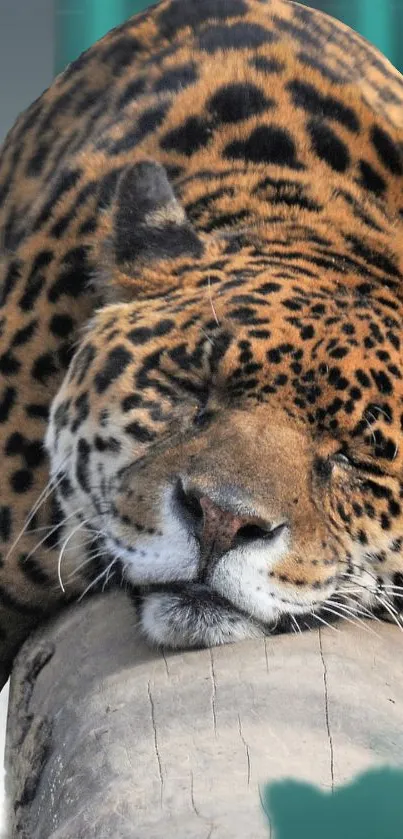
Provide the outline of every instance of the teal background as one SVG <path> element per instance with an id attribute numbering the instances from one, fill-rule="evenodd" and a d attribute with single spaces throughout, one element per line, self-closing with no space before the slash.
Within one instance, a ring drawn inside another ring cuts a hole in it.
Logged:
<path id="1" fill-rule="evenodd" d="M 54 15 L 55 5 L 54 0 L 0 0 L 0 143 L 2 142 L 18 115 L 35 100 L 52 81 L 54 73 Z"/>
<path id="2" fill-rule="evenodd" d="M 110 29 L 150 4 L 147 0 L 55 0 L 55 68 L 57 73 L 85 49 L 101 37 Z M 401 44 L 403 29 L 403 0 L 314 0 L 304 4 L 320 9 L 338 18 L 360 33 L 377 46 L 403 72 L 403 50 Z"/>
<path id="3" fill-rule="evenodd" d="M 147 0 L 55 0 L 55 72 L 59 72 L 72 60 L 111 29 L 132 15 L 143 10 L 152 3 Z"/>
<path id="4" fill-rule="evenodd" d="M 268 785 L 261 793 L 261 802 L 269 824 L 269 836 L 273 839 L 401 839 L 403 835 L 403 771 L 386 767 L 372 770 L 356 778 L 351 784 L 334 788 L 328 792 L 299 781 L 289 780 L 278 781 Z"/>

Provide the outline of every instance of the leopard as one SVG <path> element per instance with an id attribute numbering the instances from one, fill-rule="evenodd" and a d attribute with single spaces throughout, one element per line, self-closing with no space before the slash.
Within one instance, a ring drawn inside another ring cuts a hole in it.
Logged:
<path id="1" fill-rule="evenodd" d="M 0 163 L 1 295 L 0 332 L 0 424 L 2 463 L 0 490 L 0 682 L 5 682 L 20 645 L 37 626 L 85 595 L 118 587 L 129 592 L 142 635 L 152 644 L 176 648 L 211 646 L 345 620 L 388 619 L 401 626 L 403 583 L 403 359 L 401 341 L 403 317 L 403 78 L 387 59 L 365 39 L 331 16 L 289 0 L 163 0 L 119 25 L 70 64 L 16 121 L 4 142 Z"/>

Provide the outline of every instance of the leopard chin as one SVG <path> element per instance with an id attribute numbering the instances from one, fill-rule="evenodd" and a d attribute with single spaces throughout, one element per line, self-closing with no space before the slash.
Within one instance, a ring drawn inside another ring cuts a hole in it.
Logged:
<path id="1" fill-rule="evenodd" d="M 264 621 L 258 620 L 236 608 L 233 604 L 204 584 L 196 583 L 188 583 L 175 586 L 167 586 L 153 587 L 152 591 L 146 589 L 132 594 L 132 598 L 138 610 L 140 629 L 151 645 L 170 649 L 201 648 L 215 646 L 284 633 L 308 631 L 326 624 L 330 625 L 344 617 L 342 613 L 335 611 L 324 620 L 319 606 L 316 613 L 297 604 L 294 611 L 286 612 L 274 607 L 271 616 Z"/>

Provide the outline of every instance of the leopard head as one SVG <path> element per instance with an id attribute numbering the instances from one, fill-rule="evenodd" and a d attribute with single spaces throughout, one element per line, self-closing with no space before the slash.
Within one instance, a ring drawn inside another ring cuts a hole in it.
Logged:
<path id="1" fill-rule="evenodd" d="M 147 160 L 131 167 L 121 176 L 109 234 L 103 245 L 100 282 L 107 291 L 107 302 L 91 321 L 52 408 L 47 436 L 53 479 L 65 517 L 65 533 L 79 555 L 83 540 L 98 540 L 101 572 L 119 568 L 124 579 L 142 588 L 141 623 L 151 640 L 176 646 L 218 643 L 261 634 L 288 623 L 300 628 L 314 616 L 326 622 L 337 616 L 360 618 L 381 610 L 387 615 L 398 616 L 402 572 L 403 517 L 401 512 L 403 452 L 400 448 L 403 394 L 398 305 L 391 291 L 369 293 L 346 278 L 324 274 L 321 283 L 300 270 L 294 278 L 288 261 L 282 276 L 261 231 L 226 232 L 210 239 L 195 232 L 175 196 L 163 168 Z"/>

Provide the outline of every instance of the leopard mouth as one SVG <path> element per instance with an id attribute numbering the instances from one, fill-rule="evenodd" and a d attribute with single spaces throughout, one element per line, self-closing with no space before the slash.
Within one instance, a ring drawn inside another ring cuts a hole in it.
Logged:
<path id="1" fill-rule="evenodd" d="M 294 613 L 285 611 L 273 614 L 272 618 L 265 621 L 255 618 L 204 583 L 192 582 L 157 585 L 151 585 L 131 590 L 131 597 L 138 610 L 140 625 L 144 635 L 154 645 L 171 648 L 180 648 L 213 646 L 251 638 L 306 631 L 324 626 L 319 610 L 299 611 L 297 623 Z M 325 621 L 330 624 L 336 622 L 341 617 L 334 614 Z"/>
<path id="2" fill-rule="evenodd" d="M 104 542 L 108 556 L 114 556 L 115 581 L 120 581 L 129 592 L 139 616 L 139 622 L 145 634 L 152 643 L 175 648 L 202 647 L 240 640 L 244 638 L 307 630 L 321 625 L 320 613 L 321 600 L 311 600 L 307 603 L 288 597 L 285 592 L 273 592 L 265 600 L 264 608 L 259 604 L 248 601 L 235 592 L 234 599 L 226 595 L 225 576 L 216 586 L 214 579 L 205 579 L 200 562 L 191 560 L 188 567 L 182 566 L 180 579 L 178 566 L 159 567 L 158 573 L 146 562 L 145 574 L 140 574 L 138 554 L 136 564 L 136 574 L 132 573 L 131 546 L 125 546 L 110 535 Z"/>
<path id="3" fill-rule="evenodd" d="M 103 564 L 107 567 L 111 557 L 114 563 L 115 581 L 129 590 L 130 596 L 137 609 L 140 626 L 146 636 L 153 644 L 174 648 L 203 647 L 270 635 L 301 632 L 334 624 L 344 619 L 356 619 L 359 623 L 363 618 L 373 616 L 368 608 L 363 614 L 359 602 L 354 602 L 338 587 L 326 596 L 306 601 L 302 598 L 292 597 L 285 591 L 268 591 L 263 605 L 246 594 L 238 583 L 234 588 L 228 587 L 228 578 L 204 580 L 202 568 L 191 564 L 188 569 L 190 577 L 170 578 L 165 568 L 157 577 L 140 577 L 137 583 L 128 566 L 115 539 L 104 541 L 107 557 Z M 179 573 L 173 566 L 169 573 Z M 228 576 L 234 578 L 234 572 Z"/>

